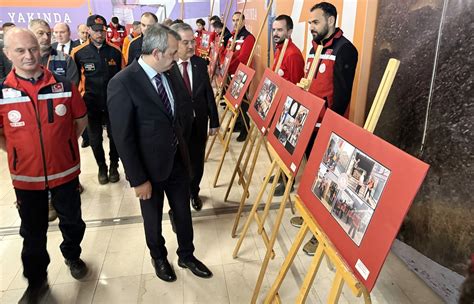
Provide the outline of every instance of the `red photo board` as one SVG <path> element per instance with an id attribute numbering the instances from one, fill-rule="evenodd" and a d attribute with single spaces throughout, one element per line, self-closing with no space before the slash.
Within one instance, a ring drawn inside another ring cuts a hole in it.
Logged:
<path id="1" fill-rule="evenodd" d="M 225 96 L 227 100 L 231 103 L 234 109 L 238 109 L 249 86 L 255 74 L 254 70 L 241 63 L 240 63 L 228 87 L 227 88 Z"/>
<path id="2" fill-rule="evenodd" d="M 222 63 L 217 71 L 217 82 L 218 86 L 222 86 L 222 85 L 224 81 L 225 77 L 227 77 L 228 71 L 233 54 L 233 52 L 231 51 L 227 51 L 224 58 Z"/>
<path id="3" fill-rule="evenodd" d="M 428 165 L 395 147 L 332 111 L 327 110 L 299 186 L 298 195 L 356 276 L 370 293 L 373 287 L 400 226 L 428 170 Z"/>
<path id="4" fill-rule="evenodd" d="M 248 113 L 262 134 L 266 134 L 277 108 L 283 92 L 284 79 L 280 77 L 270 69 L 267 67 L 256 90 L 252 101 L 249 108 Z"/>
<path id="5" fill-rule="evenodd" d="M 300 164 L 305 150 L 312 134 L 315 129 L 317 119 L 324 105 L 324 100 L 306 91 L 289 82 L 285 81 L 282 87 L 283 92 L 273 120 L 271 126 L 268 137 L 269 142 L 278 154 L 287 167 L 295 174 L 298 170 Z"/>
<path id="6" fill-rule="evenodd" d="M 202 31 L 202 34 L 200 38 L 199 44 L 196 46 L 199 53 L 199 54 L 204 55 L 202 54 L 206 55 L 209 54 L 210 49 L 211 45 L 210 36 L 211 38 L 211 32 L 207 31 Z"/>

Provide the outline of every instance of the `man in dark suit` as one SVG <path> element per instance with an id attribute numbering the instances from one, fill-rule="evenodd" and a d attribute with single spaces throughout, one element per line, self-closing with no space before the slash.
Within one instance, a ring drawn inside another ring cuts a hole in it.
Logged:
<path id="1" fill-rule="evenodd" d="M 188 153 L 181 129 L 179 111 L 183 108 L 173 93 L 171 85 L 165 72 L 171 68 L 177 56 L 179 35 L 168 28 L 157 24 L 149 28 L 144 36 L 141 57 L 115 76 L 108 84 L 108 108 L 114 141 L 124 166 L 127 177 L 137 196 L 140 200 L 141 210 L 144 222 L 146 240 L 157 276 L 162 280 L 170 282 L 176 280 L 176 274 L 167 259 L 167 252 L 161 226 L 164 196 L 166 194 L 170 207 L 173 212 L 178 242 L 178 266 L 188 268 L 197 276 L 207 278 L 212 277 L 212 272 L 194 256 L 193 231 L 191 213 L 189 203 L 189 171 L 186 165 Z"/>
<path id="2" fill-rule="evenodd" d="M 62 52 L 66 54 L 70 55 L 73 48 L 81 44 L 78 40 L 74 41 L 73 42 L 70 38 L 71 34 L 69 25 L 66 23 L 58 23 L 54 26 L 53 31 L 54 37 L 55 37 L 57 42 L 56 42 L 52 44 L 52 48 Z"/>
<path id="3" fill-rule="evenodd" d="M 184 23 L 177 23 L 170 27 L 180 35 L 181 40 L 178 44 L 178 60 L 173 66 L 170 71 L 171 80 L 177 94 L 177 99 L 181 101 L 183 105 L 192 108 L 192 111 L 186 111 L 187 113 L 191 112 L 192 116 L 184 121 L 192 122 L 190 130 L 185 130 L 185 138 L 187 141 L 190 155 L 192 174 L 190 186 L 191 202 L 192 207 L 198 211 L 202 209 L 202 201 L 199 195 L 200 187 L 199 187 L 204 171 L 204 160 L 206 144 L 208 134 L 212 136 L 216 134 L 219 127 L 219 119 L 213 91 L 207 73 L 207 65 L 205 60 L 195 55 L 195 40 L 192 27 Z"/>

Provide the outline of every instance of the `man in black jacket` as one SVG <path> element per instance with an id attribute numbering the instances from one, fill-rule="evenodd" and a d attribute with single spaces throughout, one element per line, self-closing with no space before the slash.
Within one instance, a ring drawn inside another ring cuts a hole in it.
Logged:
<path id="1" fill-rule="evenodd" d="M 99 15 L 93 15 L 88 17 L 87 22 L 90 36 L 89 41 L 75 48 L 71 55 L 76 63 L 78 70 L 81 74 L 79 89 L 87 105 L 89 121 L 88 126 L 89 141 L 99 168 L 98 178 L 99 184 L 105 184 L 109 182 L 118 182 L 120 178 L 118 171 L 118 163 L 119 159 L 111 133 L 106 103 L 107 97 L 107 86 L 110 79 L 121 70 L 124 64 L 122 55 L 120 49 L 116 46 L 105 41 L 106 37 L 106 23 L 105 18 Z M 107 125 L 107 131 L 109 139 L 110 151 L 110 170 L 107 175 L 108 169 L 106 163 L 104 150 L 102 145 L 103 139 L 102 135 L 103 131 L 102 124 Z"/>
<path id="2" fill-rule="evenodd" d="M 178 61 L 175 63 L 170 71 L 171 79 L 179 100 L 189 109 L 190 117 L 185 119 L 189 124 L 190 130 L 185 130 L 185 137 L 188 141 L 192 172 L 192 177 L 190 186 L 191 200 L 191 204 L 194 209 L 198 211 L 202 209 L 202 201 L 199 195 L 200 188 L 199 185 L 203 176 L 205 151 L 208 133 L 211 136 L 216 134 L 219 126 L 219 119 L 213 91 L 210 82 L 209 77 L 202 77 L 207 74 L 207 65 L 205 60 L 195 55 L 195 40 L 192 27 L 184 23 L 178 23 L 171 26 L 181 37 L 178 48 Z"/>
<path id="3" fill-rule="evenodd" d="M 188 268 L 197 276 L 207 278 L 212 277 L 212 272 L 194 256 L 193 231 L 191 213 L 189 203 L 189 157 L 180 122 L 180 111 L 184 108 L 173 92 L 168 76 L 165 72 L 171 68 L 177 56 L 179 34 L 159 24 L 148 29 L 143 39 L 142 54 L 139 60 L 135 60 L 125 69 L 110 81 L 108 88 L 108 106 L 114 138 L 129 181 L 139 199 L 144 223 L 146 241 L 157 276 L 164 281 L 171 282 L 176 280 L 176 274 L 167 259 L 167 251 L 162 233 L 162 218 L 164 195 L 166 194 L 170 207 L 174 214 L 178 244 L 178 265 L 183 268 Z"/>
<path id="4" fill-rule="evenodd" d="M 128 65 L 132 63 L 134 59 L 138 59 L 140 57 L 144 34 L 146 30 L 158 22 L 158 18 L 154 13 L 146 12 L 142 14 L 140 21 L 141 30 L 141 34 L 133 39 L 128 46 L 128 49 L 124 51 L 126 63 Z"/>

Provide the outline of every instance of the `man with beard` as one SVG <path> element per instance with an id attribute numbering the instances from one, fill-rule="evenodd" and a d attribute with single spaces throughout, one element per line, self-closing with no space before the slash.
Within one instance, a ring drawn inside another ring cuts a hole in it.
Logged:
<path id="1" fill-rule="evenodd" d="M 124 64 L 122 55 L 120 49 L 116 46 L 105 41 L 106 39 L 106 22 L 105 18 L 99 15 L 92 15 L 87 18 L 87 24 L 90 36 L 89 41 L 75 48 L 71 55 L 76 63 L 79 71 L 81 72 L 81 80 L 79 86 L 79 90 L 82 94 L 87 107 L 89 120 L 88 125 L 88 132 L 90 144 L 95 158 L 98 165 L 98 180 L 101 185 L 110 182 L 114 183 L 119 181 L 120 177 L 118 170 L 118 165 L 119 157 L 111 134 L 110 123 L 106 104 L 107 96 L 107 86 L 109 81 L 114 75 L 120 71 Z M 104 150 L 102 145 L 103 139 L 102 135 L 103 131 L 102 124 L 106 124 L 109 143 L 110 169 L 108 173 Z"/>
<path id="2" fill-rule="evenodd" d="M 317 71 L 309 89 L 309 92 L 325 100 L 325 105 L 319 118 L 317 123 L 321 123 L 326 107 L 347 118 L 349 113 L 349 105 L 352 91 L 352 87 L 358 58 L 358 54 L 357 50 L 354 46 L 343 34 L 342 30 L 336 27 L 337 11 L 335 7 L 331 4 L 326 2 L 322 2 L 313 6 L 310 11 L 310 17 L 309 22 L 311 33 L 313 37 L 312 46 L 306 67 L 307 72 L 311 64 L 316 49 L 319 44 L 323 46 Z M 317 241 L 314 237 L 304 246 L 303 251 L 309 255 L 313 255 L 317 247 Z M 317 133 L 317 127 L 313 133 L 305 153 L 308 158 Z M 293 226 L 300 227 L 302 224 L 302 217 L 295 217 L 290 221 Z"/>
<path id="3" fill-rule="evenodd" d="M 229 64 L 228 75 L 233 75 L 236 71 L 239 64 L 247 64 L 252 50 L 255 43 L 255 37 L 245 28 L 245 17 L 242 13 L 237 11 L 233 14 L 232 19 L 234 30 L 232 33 L 232 37 L 228 40 L 227 44 L 226 51 L 233 51 L 232 59 Z M 247 102 L 243 102 L 241 106 L 243 115 L 239 115 L 238 125 L 237 130 L 240 126 L 240 133 L 236 140 L 239 142 L 245 141 L 247 134 L 247 130 L 244 124 L 244 119 L 247 126 L 249 125 L 249 120 L 247 112 L 249 105 Z M 232 50 L 230 49 L 235 36 L 236 41 Z M 222 61 L 225 58 L 221 58 Z M 239 25 L 240 18 L 241 20 Z"/>
<path id="4" fill-rule="evenodd" d="M 140 23 L 141 29 L 141 34 L 132 40 L 128 46 L 128 47 L 124 52 L 124 56 L 127 65 L 130 65 L 134 60 L 139 58 L 141 54 L 141 50 L 143 41 L 143 37 L 146 30 L 151 27 L 159 21 L 156 15 L 150 12 L 146 12 L 141 15 Z"/>

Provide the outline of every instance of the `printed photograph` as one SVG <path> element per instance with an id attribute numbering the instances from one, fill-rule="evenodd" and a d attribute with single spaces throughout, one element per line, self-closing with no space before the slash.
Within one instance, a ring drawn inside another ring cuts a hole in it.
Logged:
<path id="1" fill-rule="evenodd" d="M 238 99 L 244 86 L 246 81 L 247 81 L 247 74 L 246 74 L 242 71 L 238 70 L 235 76 L 233 77 L 235 78 L 230 89 L 230 93 L 231 95 L 234 99 Z"/>
<path id="2" fill-rule="evenodd" d="M 318 172 L 312 187 L 312 192 L 320 201 L 344 230 L 351 239 L 359 246 L 362 240 L 368 225 L 386 184 L 390 174 L 389 170 L 336 134 L 332 133 L 326 150 L 321 161 Z"/>
<path id="3" fill-rule="evenodd" d="M 308 116 L 309 110 L 298 102 L 289 96 L 288 95 L 284 105 L 283 111 L 281 114 L 275 129 L 274 134 L 279 141 L 285 148 L 290 154 L 293 154 L 305 122 Z"/>
<path id="4" fill-rule="evenodd" d="M 254 106 L 257 112 L 262 119 L 265 120 L 273 102 L 275 96 L 277 92 L 278 88 L 269 78 L 265 78 L 263 85 L 254 104 Z"/>
<path id="5" fill-rule="evenodd" d="M 206 49 L 209 48 L 209 43 L 210 35 L 207 31 L 205 34 L 204 32 L 201 38 L 201 47 L 202 49 Z"/>

